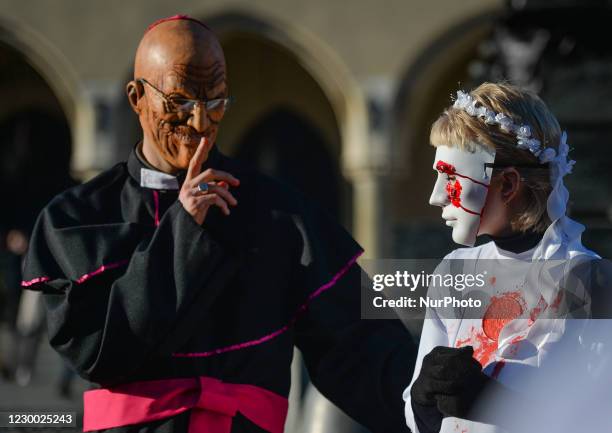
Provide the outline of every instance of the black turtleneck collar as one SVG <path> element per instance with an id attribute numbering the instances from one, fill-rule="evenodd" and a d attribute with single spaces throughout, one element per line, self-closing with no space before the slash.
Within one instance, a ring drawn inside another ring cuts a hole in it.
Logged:
<path id="1" fill-rule="evenodd" d="M 489 236 L 493 241 L 497 247 L 503 250 L 518 254 L 529 250 L 535 247 L 541 240 L 544 234 L 532 231 L 528 231 L 505 237 Z"/>
<path id="2" fill-rule="evenodd" d="M 160 171 L 147 162 L 142 154 L 141 147 L 142 142 L 138 142 L 134 147 L 128 158 L 127 164 L 128 172 L 140 185 L 141 181 L 141 169 L 144 168 L 156 171 Z M 211 149 L 206 160 L 202 166 L 202 171 L 212 166 L 216 166 L 220 159 L 220 154 L 215 144 Z M 176 177 L 179 185 L 182 185 L 186 175 L 186 169 L 170 175 Z"/>

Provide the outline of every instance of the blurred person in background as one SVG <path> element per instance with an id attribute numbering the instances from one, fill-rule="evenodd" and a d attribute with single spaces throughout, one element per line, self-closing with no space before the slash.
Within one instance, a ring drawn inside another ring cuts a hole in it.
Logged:
<path id="1" fill-rule="evenodd" d="M 0 180 L 6 205 L 0 214 L 0 273 L 5 294 L 6 302 L 1 304 L 3 310 L 1 315 L 5 323 L 4 341 L 0 341 L 0 349 L 2 374 L 7 380 L 17 379 L 20 384 L 25 386 L 30 382 L 35 366 L 38 347 L 44 331 L 44 313 L 38 296 L 22 296 L 21 286 L 22 274 L 22 261 L 29 244 L 29 238 L 36 216 L 53 195 L 76 183 L 70 178 L 69 167 L 70 131 L 65 121 L 53 114 L 33 108 L 26 108 L 10 114 L 0 122 Z"/>

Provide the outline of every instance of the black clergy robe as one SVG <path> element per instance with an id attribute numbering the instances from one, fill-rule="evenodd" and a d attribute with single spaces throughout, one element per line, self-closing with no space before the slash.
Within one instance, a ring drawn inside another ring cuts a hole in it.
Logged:
<path id="1" fill-rule="evenodd" d="M 88 182 L 59 194 L 43 209 L 37 221 L 26 260 L 23 287 L 44 292 L 50 343 L 82 377 L 105 388 L 135 382 L 174 378 L 210 377 L 234 384 L 251 384 L 287 397 L 290 385 L 290 367 L 294 345 L 300 348 L 313 383 L 331 401 L 374 432 L 407 432 L 403 412 L 402 391 L 410 382 L 416 351 L 410 336 L 399 321 L 360 320 L 361 269 L 355 262 L 362 250 L 341 227 L 291 189 L 221 154 L 215 147 L 204 166 L 227 171 L 242 181 L 232 192 L 239 202 L 227 217 L 213 206 L 200 227 L 178 202 L 178 190 L 141 187 L 141 175 L 147 167 L 135 149 L 126 163 L 119 163 Z M 109 429 L 118 432 L 187 432 L 190 411 L 158 421 Z M 239 412 L 234 418 L 231 432 L 264 432 Z M 185 174 L 179 174 L 175 182 L 180 186 Z"/>

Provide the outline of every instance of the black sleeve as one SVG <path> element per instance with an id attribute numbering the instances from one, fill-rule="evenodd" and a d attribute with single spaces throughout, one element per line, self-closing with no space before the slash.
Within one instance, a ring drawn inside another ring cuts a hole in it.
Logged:
<path id="1" fill-rule="evenodd" d="M 361 320 L 360 295 L 363 270 L 354 263 L 343 276 L 336 281 L 335 285 L 311 300 L 305 313 L 296 324 L 297 344 L 302 353 L 312 381 L 319 391 L 350 416 L 374 432 L 409 432 L 405 419 L 402 392 L 409 384 L 412 376 L 416 357 L 416 348 L 409 333 L 399 320 Z"/>
<path id="2" fill-rule="evenodd" d="M 93 382 L 110 384 L 121 381 L 153 357 L 168 355 L 187 338 L 181 331 L 185 331 L 183 324 L 195 315 L 201 315 L 224 286 L 223 280 L 235 264 L 209 236 L 204 228 L 198 225 L 177 200 L 168 210 L 155 230 L 145 236 L 134 234 L 136 229 L 129 224 L 117 224 L 84 226 L 72 225 L 65 228 L 56 210 L 45 209 L 37 221 L 26 261 L 26 283 L 28 288 L 45 291 L 50 342 L 53 347 L 69 361 L 82 377 Z M 117 259 L 126 258 L 122 267 L 109 264 Z M 95 272 L 84 278 L 83 266 Z"/>

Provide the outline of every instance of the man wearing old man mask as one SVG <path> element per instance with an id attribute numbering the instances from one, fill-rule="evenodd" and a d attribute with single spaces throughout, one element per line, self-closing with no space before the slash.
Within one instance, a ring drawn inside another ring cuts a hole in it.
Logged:
<path id="1" fill-rule="evenodd" d="M 51 343 L 83 377 L 101 387 L 85 393 L 85 431 L 150 432 L 282 432 L 287 410 L 291 363 L 294 345 L 301 349 L 312 380 L 320 391 L 351 416 L 374 431 L 400 431 L 404 428 L 401 392 L 409 382 L 415 350 L 409 336 L 399 322 L 361 321 L 359 299 L 361 268 L 355 263 L 362 250 L 343 229 L 288 188 L 245 167 L 220 153 L 216 145 L 216 136 L 229 101 L 225 62 L 220 43 L 205 25 L 186 16 L 175 16 L 151 24 L 137 50 L 133 80 L 127 84 L 127 96 L 142 125 L 143 135 L 126 162 L 119 164 L 87 183 L 60 194 L 42 211 L 33 234 L 25 271 L 24 287 L 45 292 Z"/>

